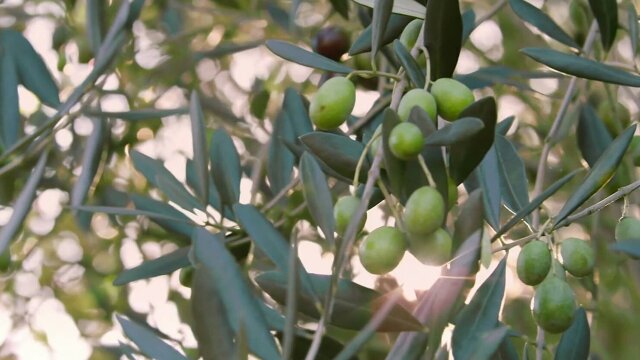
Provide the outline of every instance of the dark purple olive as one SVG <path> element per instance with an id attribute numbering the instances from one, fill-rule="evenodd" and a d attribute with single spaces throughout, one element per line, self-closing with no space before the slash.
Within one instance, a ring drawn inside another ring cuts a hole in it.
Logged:
<path id="1" fill-rule="evenodd" d="M 313 50 L 319 54 L 331 59 L 338 61 L 341 57 L 341 56 L 347 52 L 350 46 L 350 40 L 348 34 L 343 29 L 333 26 L 328 26 L 318 31 L 318 32 L 312 41 Z"/>

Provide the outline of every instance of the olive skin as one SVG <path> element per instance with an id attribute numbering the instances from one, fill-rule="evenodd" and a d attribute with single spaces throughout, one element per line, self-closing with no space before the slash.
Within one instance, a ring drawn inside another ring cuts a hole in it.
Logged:
<path id="1" fill-rule="evenodd" d="M 360 198 L 354 196 L 348 195 L 350 196 L 344 196 L 338 199 L 334 207 L 334 211 L 333 211 L 335 222 L 336 232 L 341 235 L 345 232 L 353 216 L 357 210 L 360 204 Z M 358 231 L 362 230 L 366 222 L 367 214 L 365 212 L 359 224 Z"/>
<path id="2" fill-rule="evenodd" d="M 349 50 L 350 44 L 349 36 L 345 30 L 335 26 L 328 26 L 321 29 L 312 40 L 312 48 L 317 53 L 333 60 L 337 61 Z"/>
<path id="3" fill-rule="evenodd" d="M 431 234 L 426 236 L 409 235 L 409 251 L 421 262 L 426 265 L 440 266 L 451 260 L 452 250 L 452 238 L 446 230 L 440 228 Z"/>
<path id="4" fill-rule="evenodd" d="M 431 93 L 434 97 L 437 105 L 438 114 L 445 119 L 451 121 L 456 120 L 464 109 L 475 101 L 473 93 L 466 85 L 456 80 L 449 78 L 440 78 L 434 82 L 431 88 Z"/>
<path id="5" fill-rule="evenodd" d="M 403 219 L 407 232 L 413 235 L 421 235 L 425 236 L 434 232 L 442 226 L 446 213 L 446 206 L 442 197 L 438 190 L 429 186 L 424 186 L 412 192 L 405 205 Z"/>
<path id="6" fill-rule="evenodd" d="M 413 108 L 417 106 L 423 109 L 429 116 L 431 120 L 436 121 L 437 119 L 437 105 L 436 100 L 432 94 L 423 89 L 412 89 L 403 96 L 398 106 L 398 115 L 401 121 L 407 121 Z"/>
<path id="7" fill-rule="evenodd" d="M 404 255 L 407 246 L 403 233 L 399 230 L 393 227 L 383 226 L 371 232 L 361 243 L 359 249 L 359 254 L 360 262 L 367 271 L 373 274 L 382 275 L 392 271 L 399 263 Z"/>
<path id="8" fill-rule="evenodd" d="M 630 217 L 625 217 L 620 220 L 616 226 L 615 231 L 615 237 L 616 241 L 629 240 L 636 239 L 640 239 L 640 220 Z"/>
<path id="9" fill-rule="evenodd" d="M 343 124 L 351 113 L 355 104 L 355 87 L 351 81 L 344 77 L 333 77 L 325 82 L 318 90 L 310 102 L 309 111 L 309 116 L 318 129 L 325 130 L 331 130 L 336 128 Z"/>
<path id="10" fill-rule="evenodd" d="M 424 137 L 422 132 L 418 126 L 412 123 L 404 122 L 395 126 L 390 133 L 389 138 L 389 147 L 394 156 L 403 160 L 408 160 L 416 157 L 421 151 L 424 145 Z"/>
<path id="11" fill-rule="evenodd" d="M 519 254 L 517 261 L 517 274 L 520 280 L 524 283 L 531 286 L 537 285 L 545 279 L 551 267 L 552 260 L 551 253 L 547 245 L 544 241 L 534 240 L 524 246 Z"/>
<path id="12" fill-rule="evenodd" d="M 551 276 L 538 286 L 533 297 L 532 308 L 533 317 L 538 325 L 547 332 L 554 333 L 559 333 L 563 332 L 570 327 L 573 321 L 576 308 L 575 295 L 568 283 L 555 276 Z"/>
<path id="13" fill-rule="evenodd" d="M 594 251 L 586 241 L 576 238 L 569 238 L 562 241 L 560 245 L 560 251 L 563 267 L 571 274 L 576 277 L 583 277 L 592 273 L 594 267 L 595 259 Z"/>

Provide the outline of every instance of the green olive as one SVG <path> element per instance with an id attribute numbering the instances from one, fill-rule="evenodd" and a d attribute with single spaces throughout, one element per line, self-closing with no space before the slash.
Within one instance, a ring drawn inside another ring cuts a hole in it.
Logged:
<path id="1" fill-rule="evenodd" d="M 446 230 L 439 228 L 434 232 L 426 236 L 414 235 L 409 234 L 409 250 L 418 260 L 427 265 L 440 266 L 451 260 L 452 248 L 452 238 Z"/>
<path id="2" fill-rule="evenodd" d="M 389 147 L 394 156 L 400 159 L 407 160 L 414 158 L 421 152 L 424 145 L 424 137 L 422 132 L 418 126 L 412 123 L 404 122 L 395 126 L 390 133 L 389 138 Z"/>
<path id="3" fill-rule="evenodd" d="M 538 284 L 543 281 L 549 272 L 551 267 L 552 259 L 550 251 L 546 242 L 538 240 L 534 240 L 523 246 L 517 260 L 517 274 L 520 280 L 525 284 L 533 286 Z"/>
<path id="4" fill-rule="evenodd" d="M 475 99 L 472 91 L 464 84 L 456 80 L 449 78 L 440 78 L 434 82 L 431 88 L 431 93 L 435 99 L 437 106 L 438 114 L 447 120 L 451 121 L 456 120 L 464 109 L 473 103 Z"/>
<path id="5" fill-rule="evenodd" d="M 594 251 L 586 241 L 576 238 L 569 238 L 562 241 L 560 245 L 560 250 L 563 267 L 571 274 L 577 277 L 582 277 L 591 274 L 593 270 L 595 259 Z"/>
<path id="6" fill-rule="evenodd" d="M 398 106 L 398 115 L 401 121 L 407 121 L 413 108 L 417 106 L 423 109 L 433 121 L 437 120 L 437 107 L 436 100 L 432 94 L 423 89 L 412 89 L 403 96 Z"/>
<path id="7" fill-rule="evenodd" d="M 568 283 L 555 276 L 550 276 L 538 286 L 535 292 L 532 305 L 532 313 L 537 324 L 546 331 L 552 333 L 561 333 L 570 327 L 573 321 L 576 308 L 575 297 L 574 293 Z"/>
<path id="8" fill-rule="evenodd" d="M 336 205 L 335 203 L 333 214 L 334 214 L 335 224 L 337 233 L 342 235 L 346 230 L 353 216 L 356 212 L 360 204 L 360 198 L 353 196 L 343 196 L 337 200 Z M 364 215 L 359 224 L 358 231 L 361 231 L 365 225 L 367 216 L 365 211 Z"/>
<path id="9" fill-rule="evenodd" d="M 359 255 L 360 261 L 365 269 L 370 273 L 380 275 L 385 274 L 393 270 L 398 265 L 402 258 L 407 247 L 405 238 L 401 231 L 393 227 L 384 226 L 372 231 L 362 242 L 359 248 Z"/>
<path id="10" fill-rule="evenodd" d="M 326 81 L 318 90 L 312 100 L 309 107 L 309 116 L 318 129 L 325 130 L 331 130 L 336 128 L 343 124 L 354 108 L 355 102 L 355 87 L 351 81 L 344 77 L 335 77 Z"/>
<path id="11" fill-rule="evenodd" d="M 616 226 L 615 231 L 615 238 L 617 241 L 637 239 L 640 239 L 640 219 L 636 219 L 631 217 L 625 217 L 620 220 Z"/>
<path id="12" fill-rule="evenodd" d="M 423 186 L 412 193 L 406 203 L 404 211 L 403 220 L 407 231 L 412 235 L 421 235 L 425 236 L 432 233 L 442 226 L 445 218 L 446 208 L 444 200 L 438 190 L 433 187 L 427 186 Z"/>

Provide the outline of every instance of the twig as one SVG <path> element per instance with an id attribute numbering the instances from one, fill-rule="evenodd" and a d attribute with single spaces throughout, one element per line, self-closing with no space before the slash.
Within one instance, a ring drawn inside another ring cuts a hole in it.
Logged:
<path id="1" fill-rule="evenodd" d="M 286 186 L 277 194 L 262 208 L 262 212 L 265 212 L 270 209 L 278 203 L 281 199 L 285 197 L 290 190 L 294 188 L 298 184 L 300 180 L 299 177 L 296 177 L 292 179 L 290 183 Z"/>
<path id="2" fill-rule="evenodd" d="M 538 238 L 541 235 L 537 233 L 534 233 L 506 244 L 493 250 L 492 249 L 492 253 L 496 253 L 502 251 L 508 250 L 516 246 L 523 245 L 529 242 L 534 239 Z"/>

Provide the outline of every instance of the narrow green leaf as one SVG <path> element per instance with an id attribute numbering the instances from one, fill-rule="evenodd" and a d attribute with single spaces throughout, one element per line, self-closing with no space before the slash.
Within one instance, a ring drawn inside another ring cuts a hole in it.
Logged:
<path id="1" fill-rule="evenodd" d="M 299 138 L 306 148 L 320 161 L 342 176 L 348 181 L 354 177 L 358 161 L 364 149 L 364 145 L 343 135 L 321 132 L 312 132 Z M 360 180 L 365 181 L 370 164 L 365 158 L 360 175 Z"/>
<path id="2" fill-rule="evenodd" d="M 85 201 L 88 193 L 94 181 L 95 176 L 100 164 L 104 147 L 104 143 L 109 133 L 107 121 L 104 119 L 92 118 L 93 129 L 85 144 L 85 148 L 82 160 L 82 169 L 80 174 L 74 184 L 71 193 L 71 206 L 77 206 L 82 205 Z"/>
<path id="3" fill-rule="evenodd" d="M 86 0 L 86 18 L 85 23 L 88 42 L 94 56 L 98 53 L 102 40 L 105 19 L 107 18 L 106 9 L 107 4 L 101 0 Z"/>
<path id="4" fill-rule="evenodd" d="M 393 194 L 399 198 L 401 202 L 405 201 L 410 195 L 405 193 L 404 186 L 405 177 L 403 175 L 405 172 L 406 164 L 393 155 L 389 146 L 389 137 L 391 132 L 400 121 L 395 111 L 389 108 L 384 110 L 384 119 L 382 125 L 382 145 L 384 169 L 390 185 L 390 189 Z"/>
<path id="5" fill-rule="evenodd" d="M 431 146 L 449 146 L 466 140 L 475 135 L 484 128 L 485 124 L 480 119 L 471 117 L 466 117 L 457 120 L 429 135 L 425 140 L 425 144 Z"/>
<path id="6" fill-rule="evenodd" d="M 9 148 L 15 144 L 22 132 L 19 110 L 19 102 L 17 89 L 18 85 L 18 79 L 15 61 L 12 56 L 0 56 L 0 82 L 0 139 L 4 148 Z M 0 34 L 4 35 L 7 30 L 3 30 Z M 4 40 L 7 36 L 2 36 L 0 40 Z M 6 41 L 2 41 L 3 46 L 6 46 Z"/>
<path id="7" fill-rule="evenodd" d="M 575 55 L 563 53 L 555 50 L 543 48 L 526 48 L 519 50 L 536 61 L 561 72 L 582 78 L 600 81 L 608 83 L 623 85 L 634 87 L 640 87 L 640 76 L 625 71 L 609 65 L 604 64 Z"/>
<path id="8" fill-rule="evenodd" d="M 609 51 L 615 40 L 618 24 L 618 17 L 617 0 L 589 0 L 589 4 L 593 14 L 597 21 L 600 32 L 602 44 L 605 51 Z"/>
<path id="9" fill-rule="evenodd" d="M 203 359 L 235 359 L 237 350 L 233 340 L 234 336 L 233 330 L 228 318 L 222 299 L 222 295 L 217 291 L 213 278 L 203 266 L 199 265 L 194 270 L 192 291 L 191 298 L 191 306 L 194 325 L 192 329 L 198 342 L 198 350 Z"/>
<path id="10" fill-rule="evenodd" d="M 394 0 L 375 0 L 373 8 L 373 14 L 371 26 L 372 27 L 371 48 L 371 56 L 375 57 L 379 50 L 383 45 L 385 32 L 394 4 Z"/>
<path id="11" fill-rule="evenodd" d="M 189 113 L 189 108 L 161 109 L 149 108 L 147 109 L 140 109 L 123 112 L 114 112 L 102 111 L 98 109 L 89 109 L 84 111 L 85 115 L 92 116 L 119 119 L 127 121 L 135 121 L 154 120 L 175 115 L 185 114 Z"/>
<path id="12" fill-rule="evenodd" d="M 213 282 L 216 292 L 221 295 L 222 302 L 230 323 L 236 335 L 236 341 L 242 331 L 243 332 L 251 352 L 264 360 L 280 359 L 280 354 L 258 301 L 233 257 L 226 248 L 220 235 L 208 233 L 205 229 L 199 228 L 194 231 L 192 240 L 194 248 L 193 252 L 198 262 L 204 266 Z"/>
<path id="13" fill-rule="evenodd" d="M 136 170 L 143 174 L 148 182 L 153 185 L 157 187 L 157 177 L 159 176 L 167 178 L 173 177 L 178 184 L 179 182 L 168 169 L 165 168 L 163 162 L 157 159 L 154 159 L 136 150 L 132 150 L 130 154 L 131 159 Z"/>
<path id="14" fill-rule="evenodd" d="M 520 358 L 516 349 L 508 333 L 507 333 L 499 347 L 495 355 L 494 360 L 519 360 Z"/>
<path id="15" fill-rule="evenodd" d="M 266 5 L 266 9 L 270 16 L 275 22 L 278 25 L 284 30 L 289 31 L 289 13 L 276 4 L 269 1 Z"/>
<path id="16" fill-rule="evenodd" d="M 327 336 L 323 336 L 316 359 L 319 360 L 335 360 L 335 357 L 343 350 L 343 346 L 339 341 Z M 297 333 L 294 339 L 294 348 L 290 359 L 304 359 L 310 348 L 312 343 L 312 333 Z M 282 343 L 282 333 L 275 334 Z M 353 360 L 358 360 L 357 356 L 350 359 Z"/>
<path id="17" fill-rule="evenodd" d="M 267 159 L 267 175 L 271 189 L 274 193 L 278 193 L 290 183 L 295 162 L 295 156 L 286 145 L 285 140 L 293 143 L 296 139 L 291 119 L 287 112 L 280 112 L 276 118 L 274 123 L 269 146 L 269 155 Z"/>
<path id="18" fill-rule="evenodd" d="M 515 116 L 510 116 L 497 123 L 496 128 L 496 134 L 506 137 L 507 134 L 511 128 L 514 122 L 515 118 Z"/>
<path id="19" fill-rule="evenodd" d="M 501 190 L 502 185 L 499 173 L 499 163 L 494 145 L 493 145 L 485 156 L 478 168 L 478 176 L 483 194 L 483 201 L 486 219 L 490 226 L 496 231 L 500 226 Z"/>
<path id="20" fill-rule="evenodd" d="M 182 235 L 189 238 L 193 229 L 193 223 L 185 215 L 167 203 L 159 201 L 132 193 L 130 197 L 133 202 L 137 212 L 126 213 L 122 212 L 114 214 L 121 215 L 140 215 L 149 217 L 154 222 L 166 230 L 172 233 Z M 129 211 L 133 209 L 122 209 L 122 211 Z"/>
<path id="21" fill-rule="evenodd" d="M 193 55 L 196 61 L 206 58 L 213 59 L 219 59 L 240 52 L 255 48 L 263 44 L 263 40 L 258 40 L 239 44 L 228 42 L 223 42 L 218 45 L 214 48 L 207 51 L 197 52 Z"/>
<path id="22" fill-rule="evenodd" d="M 575 310 L 574 320 L 571 326 L 564 332 L 556 349 L 554 359 L 559 360 L 581 360 L 589 358 L 590 346 L 590 329 L 585 310 L 581 307 Z"/>
<path id="23" fill-rule="evenodd" d="M 526 22 L 532 25 L 545 34 L 553 39 L 570 47 L 578 49 L 579 46 L 570 35 L 569 35 L 559 26 L 554 22 L 552 18 L 536 7 L 524 0 L 509 0 L 509 4 L 516 15 Z"/>
<path id="24" fill-rule="evenodd" d="M 289 117 L 289 120 L 293 126 L 296 137 L 312 132 L 313 130 L 308 110 L 308 101 L 297 91 L 290 87 L 285 90 L 285 93 L 283 103 L 283 108 Z"/>
<path id="25" fill-rule="evenodd" d="M 265 43 L 268 49 L 278 56 L 286 60 L 305 66 L 331 72 L 345 74 L 350 73 L 353 69 L 316 53 L 308 51 L 288 42 L 277 40 L 269 40 Z"/>
<path id="26" fill-rule="evenodd" d="M 204 117 L 197 92 L 193 91 L 191 95 L 190 104 L 191 132 L 192 131 L 193 162 L 195 166 L 195 171 L 198 178 L 198 186 L 195 191 L 203 205 L 206 207 L 209 197 L 209 158 L 207 152 L 207 146 L 206 131 L 204 121 Z"/>
<path id="27" fill-rule="evenodd" d="M 423 71 L 409 52 L 400 41 L 396 40 L 394 42 L 394 49 L 397 56 L 410 79 L 417 88 L 424 88 L 425 82 L 425 75 Z"/>
<path id="28" fill-rule="evenodd" d="M 335 241 L 334 236 L 335 226 L 333 212 L 332 196 L 327 183 L 327 180 L 319 165 L 312 155 L 305 152 L 302 156 L 299 168 L 303 187 L 303 191 L 310 214 L 317 225 L 321 228 L 324 235 L 329 244 L 333 245 Z"/>
<path id="29" fill-rule="evenodd" d="M 614 140 L 601 156 L 588 173 L 578 188 L 574 191 L 558 214 L 554 217 L 553 228 L 559 227 L 564 219 L 572 213 L 602 187 L 607 184 L 614 174 L 634 135 L 637 125 L 633 124 Z"/>
<path id="30" fill-rule="evenodd" d="M 363 328 L 374 314 L 376 309 L 384 303 L 386 297 L 376 291 L 359 285 L 346 279 L 340 279 L 338 283 L 334 308 L 329 324 L 346 329 L 359 330 Z M 396 304 L 388 316 L 378 328 L 379 332 L 418 331 L 422 330 L 422 325 L 401 306 Z M 287 279 L 286 275 L 277 271 L 270 271 L 258 275 L 255 280 L 262 289 L 280 304 L 284 304 L 286 299 Z M 320 315 L 309 292 L 302 288 L 297 297 L 298 308 L 300 312 L 315 319 L 319 319 Z M 313 287 L 323 299 L 329 289 L 330 275 L 309 274 Z"/>
<path id="31" fill-rule="evenodd" d="M 461 50 L 463 26 L 459 5 L 459 1 L 443 0 L 428 0 L 427 5 L 424 32 L 424 37 L 425 45 L 429 52 L 429 58 L 431 66 L 431 79 L 436 80 L 440 78 L 447 78 L 452 76 L 458 61 L 458 58 Z"/>
<path id="32" fill-rule="evenodd" d="M 609 248 L 615 251 L 621 252 L 633 257 L 640 257 L 640 234 L 638 239 L 627 239 L 619 241 L 610 245 Z"/>
<path id="33" fill-rule="evenodd" d="M 509 332 L 509 328 L 506 326 L 497 326 L 499 327 L 486 331 L 478 336 L 481 337 L 476 344 L 476 348 L 470 351 L 473 355 L 472 359 L 485 360 L 493 359 L 493 356 L 506 338 Z"/>
<path id="34" fill-rule="evenodd" d="M 583 157 L 590 167 L 593 167 L 596 162 L 613 140 L 603 121 L 589 104 L 586 103 L 581 106 L 578 120 L 577 131 L 577 138 L 578 146 Z"/>
<path id="35" fill-rule="evenodd" d="M 535 198 L 519 211 L 501 227 L 491 239 L 492 242 L 496 240 L 508 231 L 519 222 L 540 206 L 543 202 L 558 191 L 563 186 L 571 180 L 580 171 L 578 170 L 565 176 L 554 183 L 550 186 L 538 196 Z"/>
<path id="36" fill-rule="evenodd" d="M 205 208 L 201 201 L 200 201 L 186 189 L 184 185 L 174 178 L 176 177 L 168 178 L 161 175 L 157 175 L 156 182 L 158 187 L 167 197 L 171 201 L 186 210 L 192 212 L 196 209 L 200 210 L 204 212 Z"/>
<path id="37" fill-rule="evenodd" d="M 476 15 L 473 9 L 469 9 L 462 13 L 463 32 L 462 30 L 462 43 L 466 42 L 466 41 L 472 32 L 475 28 Z"/>
<path id="38" fill-rule="evenodd" d="M 451 175 L 456 184 L 462 183 L 468 176 L 480 163 L 493 144 L 495 133 L 495 127 L 497 120 L 497 111 L 495 98 L 491 97 L 485 97 L 472 104 L 468 107 L 460 114 L 460 118 L 469 117 L 479 118 L 484 123 L 484 127 L 476 134 L 465 141 L 454 144 L 450 149 L 450 157 Z"/>
<path id="39" fill-rule="evenodd" d="M 456 75 L 455 78 L 471 89 L 479 89 L 492 86 L 496 84 L 503 84 L 511 86 L 521 90 L 534 91 L 529 84 L 529 79 L 558 78 L 562 78 L 563 75 L 555 72 L 547 71 L 527 71 L 514 69 L 500 65 L 489 66 L 483 67 L 471 73 L 462 75 Z"/>
<path id="40" fill-rule="evenodd" d="M 454 357 L 462 359 L 479 358 L 474 356 L 474 354 L 481 345 L 486 345 L 484 335 L 498 326 L 498 319 L 505 289 L 506 257 L 504 257 L 490 276 L 480 287 L 468 305 L 464 307 L 457 317 L 452 337 L 452 348 Z M 485 358 L 487 359 L 494 353 L 492 352 Z M 497 348 L 502 340 L 501 338 L 496 347 Z"/>
<path id="41" fill-rule="evenodd" d="M 13 238 L 17 233 L 22 225 L 27 215 L 32 208 L 32 204 L 40 181 L 44 174 L 48 157 L 48 151 L 44 151 L 40 156 L 36 164 L 27 181 L 15 202 L 13 206 L 13 211 L 8 221 L 0 230 L 0 255 L 4 252 Z"/>
<path id="42" fill-rule="evenodd" d="M 187 358 L 171 346 L 156 336 L 152 330 L 147 326 L 143 326 L 136 323 L 123 317 L 116 315 L 118 321 L 122 327 L 125 334 L 128 338 L 132 340 L 145 355 L 151 358 L 161 360 L 187 360 Z"/>
<path id="43" fill-rule="evenodd" d="M 498 158 L 498 173 L 500 180 L 501 193 L 505 204 L 512 212 L 516 213 L 522 209 L 529 203 L 528 190 L 528 181 L 523 160 L 521 159 L 512 143 L 508 139 L 501 135 L 496 135 L 494 144 Z"/>
<path id="44" fill-rule="evenodd" d="M 158 276 L 171 274 L 172 272 L 191 265 L 188 256 L 191 247 L 182 247 L 170 253 L 151 260 L 146 261 L 136 267 L 125 270 L 120 273 L 113 282 L 113 285 L 118 286 L 126 285 L 131 282 L 143 279 L 147 279 Z"/>
<path id="45" fill-rule="evenodd" d="M 628 30 L 630 38 L 631 48 L 632 52 L 632 56 L 636 57 L 634 56 L 637 54 L 638 40 L 639 42 L 638 33 L 638 16 L 637 11 L 633 3 L 627 4 L 628 24 Z"/>
<path id="46" fill-rule="evenodd" d="M 393 5 L 392 11 L 393 13 L 400 14 L 416 18 L 424 18 L 425 14 L 425 7 L 417 1 L 413 0 L 396 0 Z M 373 8 L 376 0 L 353 0 L 357 3 L 368 7 Z"/>
<path id="47" fill-rule="evenodd" d="M 339 0 L 330 0 L 331 3 L 334 10 L 341 15 L 344 19 L 348 20 L 349 18 L 349 1 Z"/>
<path id="48" fill-rule="evenodd" d="M 231 206 L 239 201 L 240 191 L 241 169 L 240 158 L 231 138 L 224 129 L 219 129 L 212 136 L 210 147 L 210 159 L 212 166 L 212 174 L 222 202 L 222 207 L 226 206 Z"/>
<path id="49" fill-rule="evenodd" d="M 218 190 L 214 181 L 211 174 L 209 174 L 209 191 L 208 204 L 221 213 L 228 219 L 234 221 L 234 216 L 232 212 L 229 208 L 225 208 L 223 212 L 222 205 L 219 194 Z M 199 180 L 196 174 L 195 167 L 193 160 L 187 158 L 186 167 L 186 181 L 188 185 L 192 188 L 197 188 Z"/>
<path id="50" fill-rule="evenodd" d="M 414 18 L 396 14 L 391 14 L 383 38 L 382 42 L 385 46 L 399 37 L 406 26 Z M 351 56 L 371 51 L 372 35 L 372 28 L 371 24 L 367 26 L 353 42 L 348 52 Z"/>

